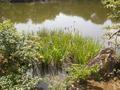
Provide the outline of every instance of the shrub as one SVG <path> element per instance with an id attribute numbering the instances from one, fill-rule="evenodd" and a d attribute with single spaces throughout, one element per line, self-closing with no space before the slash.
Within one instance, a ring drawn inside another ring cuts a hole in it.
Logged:
<path id="1" fill-rule="evenodd" d="M 102 0 L 102 1 L 106 8 L 108 8 L 110 12 L 109 13 L 109 18 L 115 19 L 114 20 L 119 22 L 120 20 L 120 0 Z"/>
<path id="2" fill-rule="evenodd" d="M 86 67 L 86 65 L 74 64 L 72 66 L 67 69 L 68 73 L 67 81 L 69 85 L 70 84 L 76 81 L 85 80 L 89 78 L 92 73 L 95 73 L 99 71 L 97 70 L 99 70 L 97 65 L 96 65 L 93 67 Z"/>
<path id="3" fill-rule="evenodd" d="M 2 52 L 3 54 L 4 52 L 5 57 L 8 58 L 9 58 L 9 56 L 17 50 L 17 45 L 19 44 L 20 40 L 20 36 L 16 31 L 12 24 L 12 23 L 9 22 L 11 21 L 5 21 L 2 23 L 0 23 L 0 49 Z"/>
<path id="4" fill-rule="evenodd" d="M 9 75 L 0 77 L 0 89 L 3 90 L 29 90 L 35 87 L 35 86 L 38 82 L 42 80 L 42 79 L 38 77 L 33 77 L 35 78 L 28 76 L 24 75 L 10 74 Z"/>
<path id="5" fill-rule="evenodd" d="M 0 68 L 4 73 L 11 72 L 17 72 L 15 73 L 20 72 L 18 73 L 22 72 L 26 72 L 24 71 L 27 70 L 32 63 L 30 63 L 34 60 L 38 60 L 37 57 L 38 56 L 36 51 L 37 47 L 35 43 L 33 41 L 29 40 L 28 39 L 25 35 L 23 35 L 19 34 L 13 26 L 13 24 L 9 21 L 8 20 L 1 23 L 0 24 L 0 51 L 2 55 L 4 58 L 1 65 L 0 64 Z"/>

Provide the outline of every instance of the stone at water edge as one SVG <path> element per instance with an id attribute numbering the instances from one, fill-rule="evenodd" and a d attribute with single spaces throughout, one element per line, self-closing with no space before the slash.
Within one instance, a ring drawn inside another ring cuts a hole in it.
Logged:
<path id="1" fill-rule="evenodd" d="M 108 74 L 112 72 L 114 68 L 115 70 L 116 66 L 116 63 L 117 65 L 119 61 L 117 59 L 119 58 L 117 58 L 115 50 L 112 48 L 104 48 L 106 49 L 102 49 L 95 57 L 91 59 L 87 65 L 87 67 L 91 67 L 95 65 L 98 65 L 99 66 L 99 70 L 102 75 Z"/>
<path id="2" fill-rule="evenodd" d="M 38 82 L 38 84 L 34 87 L 38 90 L 48 90 L 48 84 L 42 81 Z"/>

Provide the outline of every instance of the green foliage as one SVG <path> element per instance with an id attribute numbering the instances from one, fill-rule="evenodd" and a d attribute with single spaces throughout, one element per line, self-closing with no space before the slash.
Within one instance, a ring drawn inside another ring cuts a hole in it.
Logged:
<path id="1" fill-rule="evenodd" d="M 16 51 L 18 46 L 19 40 L 20 42 L 20 37 L 13 26 L 12 22 L 11 24 L 10 21 L 5 21 L 2 23 L 0 23 L 0 51 L 2 54 L 4 58 L 2 62 L 4 63 L 2 63 L 0 68 L 2 68 L 5 73 L 7 71 L 5 70 L 11 69 L 8 67 L 14 66 L 13 60 L 11 60 L 12 56 L 11 58 L 12 54 L 14 54 Z"/>
<path id="2" fill-rule="evenodd" d="M 115 30 L 120 29 L 120 24 L 118 23 L 116 24 L 114 24 L 106 26 L 106 29 L 110 30 L 111 29 L 117 29 Z"/>
<path id="3" fill-rule="evenodd" d="M 36 51 L 37 47 L 35 43 L 30 40 L 28 40 L 26 36 L 22 35 L 19 34 L 13 26 L 13 24 L 9 21 L 8 20 L 1 23 L 0 24 L 0 52 L 4 58 L 0 66 L 0 67 L 4 73 L 15 72 L 20 72 L 18 73 L 25 71 L 30 65 L 32 60 L 37 60 L 37 56 L 38 56 Z"/>
<path id="4" fill-rule="evenodd" d="M 48 77 L 43 77 L 45 78 L 41 79 L 49 84 L 48 88 L 50 88 L 47 90 L 66 90 L 66 86 L 67 86 L 65 82 L 65 78 L 67 77 L 63 76 L 62 77 L 56 76 L 46 76 Z"/>
<path id="5" fill-rule="evenodd" d="M 69 75 L 67 79 L 69 83 L 67 84 L 71 83 L 70 84 L 78 80 L 78 81 L 81 80 L 85 80 L 93 73 L 99 72 L 97 71 L 99 70 L 97 65 L 96 65 L 93 67 L 88 67 L 84 65 L 74 64 L 69 68 L 68 69 L 68 75 Z"/>
<path id="6" fill-rule="evenodd" d="M 55 63 L 59 62 L 57 63 L 63 62 L 64 59 L 69 55 L 73 56 L 74 57 L 73 60 L 75 63 L 82 63 L 80 64 L 86 63 L 88 59 L 94 55 L 95 55 L 95 54 L 100 48 L 100 46 L 92 41 L 92 40 L 87 38 L 83 38 L 78 34 L 77 33 L 73 34 L 69 32 L 68 33 L 66 32 L 67 33 L 60 31 L 51 31 L 53 32 L 45 31 L 46 30 L 38 32 L 38 37 L 41 38 L 37 41 L 40 43 L 39 53 L 44 57 L 44 62 L 49 63 L 55 62 Z"/>
<path id="7" fill-rule="evenodd" d="M 8 23 L 11 21 L 5 21 L 2 23 L 0 23 L 0 48 L 3 53 L 4 51 L 4 55 L 5 54 L 7 58 L 11 55 L 10 54 L 15 52 L 17 48 L 17 45 L 20 40 L 19 38 L 20 38 L 19 34 L 17 33 L 15 29 L 12 25 L 12 23 Z"/>
<path id="8" fill-rule="evenodd" d="M 109 17 L 117 21 L 120 21 L 120 0 L 102 0 L 102 1 L 106 8 L 108 8 L 110 10 Z"/>
<path id="9" fill-rule="evenodd" d="M 49 90 L 66 90 L 66 84 L 63 77 L 62 80 L 60 77 L 56 76 L 51 76 L 47 77 L 47 76 L 43 78 L 44 77 L 40 78 L 42 77 L 36 77 L 38 76 L 34 77 L 24 75 L 12 74 L 8 74 L 10 75 L 0 77 L 0 90 L 36 90 L 36 86 L 39 82 L 43 82 L 43 81 L 48 84 L 48 86 Z"/>
<path id="10" fill-rule="evenodd" d="M 29 89 L 34 88 L 35 85 L 41 80 L 42 80 L 42 79 L 38 77 L 34 77 L 34 78 L 29 76 L 23 75 L 11 74 L 9 75 L 0 77 L 0 90 L 31 90 Z"/>

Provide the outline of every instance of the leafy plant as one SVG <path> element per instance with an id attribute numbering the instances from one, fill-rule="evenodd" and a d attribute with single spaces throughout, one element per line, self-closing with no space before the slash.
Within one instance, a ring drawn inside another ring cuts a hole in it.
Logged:
<path id="1" fill-rule="evenodd" d="M 28 69 L 26 68 L 29 68 L 32 63 L 30 63 L 34 60 L 38 60 L 38 57 L 41 56 L 36 54 L 38 54 L 37 51 L 37 46 L 33 41 L 29 40 L 28 39 L 25 35 L 22 35 L 17 32 L 12 23 L 8 20 L 1 23 L 0 24 L 0 51 L 1 55 L 5 58 L 2 61 L 1 66 L 0 64 L 0 69 L 5 73 L 15 72 L 17 73 L 26 72 L 24 71 Z"/>
<path id="2" fill-rule="evenodd" d="M 99 70 L 97 65 L 96 65 L 93 67 L 88 67 L 84 65 L 77 64 L 73 64 L 70 68 L 68 68 L 67 72 L 68 70 L 68 76 L 67 80 L 68 84 L 70 84 L 76 81 L 85 80 L 93 73 L 99 72 L 97 71 Z"/>
<path id="3" fill-rule="evenodd" d="M 102 0 L 102 1 L 106 8 L 108 8 L 110 12 L 109 13 L 109 18 L 115 19 L 114 20 L 119 22 L 120 20 L 120 0 Z"/>
<path id="4" fill-rule="evenodd" d="M 16 31 L 12 24 L 12 23 L 9 22 L 11 21 L 5 21 L 2 23 L 0 23 L 0 48 L 1 50 L 4 54 L 6 58 L 9 58 L 10 54 L 14 53 L 17 49 L 17 46 L 20 40 L 20 36 Z"/>
<path id="5" fill-rule="evenodd" d="M 12 74 L 8 74 L 10 75 L 0 77 L 0 89 L 3 90 L 29 90 L 35 87 L 35 86 L 38 82 L 42 80 L 42 79 L 38 77 L 33 77 L 35 78 L 28 76 L 24 75 Z"/>

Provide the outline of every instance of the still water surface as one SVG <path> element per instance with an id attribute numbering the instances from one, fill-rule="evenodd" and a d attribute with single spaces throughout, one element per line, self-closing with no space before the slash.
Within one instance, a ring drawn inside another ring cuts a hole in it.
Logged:
<path id="1" fill-rule="evenodd" d="M 96 39 L 97 37 L 97 39 L 101 38 L 105 30 L 103 30 L 104 26 L 105 26 L 112 23 L 112 21 L 107 19 L 107 10 L 103 8 L 102 4 L 98 1 L 80 0 L 81 1 L 75 0 L 70 0 L 66 1 L 56 0 L 58 1 L 54 1 L 43 3 L 38 2 L 34 3 L 20 3 L 8 4 L 0 3 L 0 17 L 3 18 L 11 19 L 18 31 L 31 32 L 35 32 L 44 28 L 50 30 L 61 30 L 73 32 L 76 31 L 80 33 L 81 35 L 89 37 Z"/>

